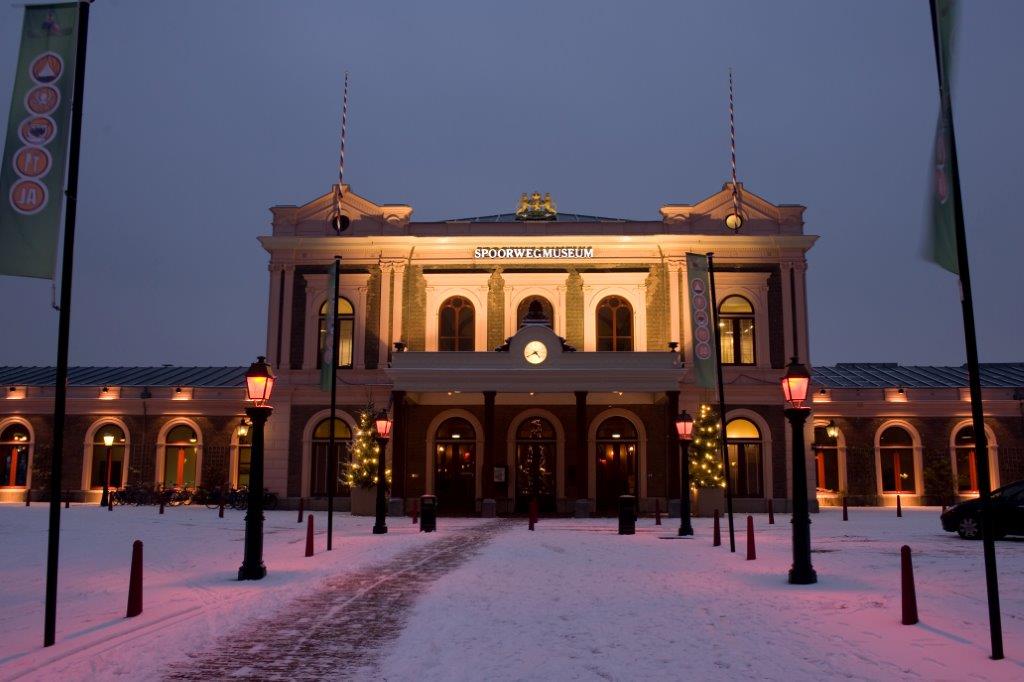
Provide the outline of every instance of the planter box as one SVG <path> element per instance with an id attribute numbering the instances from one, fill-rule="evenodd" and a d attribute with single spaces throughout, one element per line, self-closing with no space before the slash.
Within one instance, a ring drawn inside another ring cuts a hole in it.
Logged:
<path id="1" fill-rule="evenodd" d="M 351 507 L 351 514 L 359 516 L 373 516 L 376 512 L 376 486 L 367 489 L 356 487 L 352 488 L 350 493 Z"/>
<path id="2" fill-rule="evenodd" d="M 722 516 L 725 514 L 725 490 L 722 488 L 699 488 L 696 495 L 697 501 L 697 516 L 702 517 L 712 517 L 716 508 Z"/>

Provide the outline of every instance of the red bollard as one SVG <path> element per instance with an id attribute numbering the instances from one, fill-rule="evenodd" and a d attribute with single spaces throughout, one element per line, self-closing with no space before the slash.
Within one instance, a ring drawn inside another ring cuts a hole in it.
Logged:
<path id="1" fill-rule="evenodd" d="M 539 521 L 539 507 L 536 499 L 531 499 L 529 506 L 529 515 L 531 526 L 531 531 L 533 525 Z"/>
<path id="2" fill-rule="evenodd" d="M 70 503 L 70 490 L 66 491 L 65 502 L 65 509 L 69 509 Z"/>
<path id="3" fill-rule="evenodd" d="M 161 497 L 159 503 L 159 514 L 164 514 L 164 510 L 165 502 L 162 496 Z"/>
<path id="4" fill-rule="evenodd" d="M 655 521 L 655 525 L 661 526 L 661 520 L 660 499 L 656 498 Z"/>
<path id="5" fill-rule="evenodd" d="M 770 497 L 767 501 L 768 515 L 768 521 L 769 525 L 774 525 L 775 522 L 774 517 L 773 505 L 773 501 Z"/>
<path id="6" fill-rule="evenodd" d="M 113 507 L 113 496 L 112 491 L 108 496 L 108 506 L 107 504 L 108 511 L 112 511 Z"/>
<path id="7" fill-rule="evenodd" d="M 309 514 L 307 518 L 307 531 L 305 553 L 306 558 L 314 555 L 314 519 L 312 514 Z"/>
<path id="8" fill-rule="evenodd" d="M 302 521 L 304 509 L 304 498 L 300 497 L 299 504 L 298 508 L 297 523 L 301 523 Z"/>
<path id="9" fill-rule="evenodd" d="M 419 510 L 419 505 L 418 501 L 414 501 L 413 505 L 412 520 L 413 525 L 418 524 Z"/>
<path id="10" fill-rule="evenodd" d="M 748 514 L 747 521 L 747 553 L 746 560 L 756 560 L 756 554 L 754 532 L 753 517 Z"/>
<path id="11" fill-rule="evenodd" d="M 914 581 L 910 547 L 905 545 L 901 547 L 901 571 L 902 593 L 902 625 L 912 625 L 918 623 L 918 616 L 915 585 Z"/>
<path id="12" fill-rule="evenodd" d="M 896 513 L 897 517 L 902 517 L 902 512 L 901 499 L 900 495 L 897 495 L 896 500 Z"/>
<path id="13" fill-rule="evenodd" d="M 843 499 L 843 521 L 848 521 L 848 504 L 846 496 L 844 494 Z"/>
<path id="14" fill-rule="evenodd" d="M 130 573 L 128 602 L 127 606 L 126 617 L 130 618 L 140 615 L 143 609 L 143 545 L 142 541 L 136 540 L 133 544 L 132 557 Z"/>
<path id="15" fill-rule="evenodd" d="M 721 546 L 721 540 L 720 527 L 719 512 L 716 508 L 714 511 L 713 539 L 713 547 Z"/>
<path id="16" fill-rule="evenodd" d="M 222 498 L 219 505 L 219 518 L 223 518 L 224 516 L 224 510 L 225 506 Z"/>

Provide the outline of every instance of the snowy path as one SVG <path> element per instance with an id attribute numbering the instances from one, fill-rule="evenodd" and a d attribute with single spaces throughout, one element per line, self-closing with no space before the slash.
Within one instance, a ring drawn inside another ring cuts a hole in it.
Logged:
<path id="1" fill-rule="evenodd" d="M 273 680 L 347 679 L 369 672 L 384 645 L 399 635 L 414 601 L 431 583 L 470 559 L 499 532 L 510 527 L 507 521 L 498 520 L 450 534 L 437 542 L 405 551 L 383 565 L 373 566 L 328 580 L 322 588 L 218 642 L 212 650 L 192 654 L 195 664 L 178 664 L 165 679 L 174 680 L 246 679 Z"/>

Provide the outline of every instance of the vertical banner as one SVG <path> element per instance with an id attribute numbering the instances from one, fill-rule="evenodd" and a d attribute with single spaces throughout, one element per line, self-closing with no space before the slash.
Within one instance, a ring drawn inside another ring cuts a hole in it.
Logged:
<path id="1" fill-rule="evenodd" d="M 710 389 L 716 387 L 716 366 L 717 358 L 715 346 L 716 338 L 713 327 L 713 312 L 711 308 L 708 260 L 706 255 L 686 253 L 687 269 L 687 288 L 690 305 L 690 312 L 693 343 L 693 363 L 696 385 Z"/>
<path id="2" fill-rule="evenodd" d="M 328 305 L 328 313 L 325 320 L 325 334 L 322 345 L 320 358 L 321 368 L 320 384 L 322 390 L 329 391 L 334 383 L 335 372 L 333 352 L 335 343 L 334 338 L 336 332 L 337 312 L 337 301 L 335 301 L 334 310 Z M 333 261 L 328 271 L 329 277 L 329 292 L 337 291 L 338 261 Z"/>
<path id="3" fill-rule="evenodd" d="M 54 279 L 57 241 L 60 229 L 77 41 L 78 3 L 26 6 L 18 61 L 0 176 L 0 274 Z"/>
<path id="4" fill-rule="evenodd" d="M 952 190 L 953 172 L 951 161 L 951 129 L 950 71 L 955 23 L 955 4 L 950 0 L 937 0 L 936 5 L 936 17 L 935 45 L 940 84 L 940 111 L 937 123 L 932 161 L 932 195 L 930 201 L 930 224 L 925 250 L 925 258 L 955 274 L 959 274 L 958 256 L 955 221 L 956 210 L 956 198 Z"/>

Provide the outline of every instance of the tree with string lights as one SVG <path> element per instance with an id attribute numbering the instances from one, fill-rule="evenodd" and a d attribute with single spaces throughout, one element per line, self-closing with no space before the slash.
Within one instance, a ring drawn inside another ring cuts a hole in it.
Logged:
<path id="1" fill-rule="evenodd" d="M 718 413 L 707 403 L 700 405 L 693 429 L 693 440 L 690 450 L 690 483 L 693 488 L 725 488 L 721 450 L 721 428 Z"/>
<path id="2" fill-rule="evenodd" d="M 371 489 L 378 484 L 377 463 L 379 447 L 375 439 L 374 426 L 374 410 L 372 405 L 368 405 L 360 412 L 358 425 L 348 449 L 349 455 L 346 472 L 346 484 L 352 489 L 358 488 Z M 390 490 L 391 478 L 391 470 L 385 468 L 386 490 Z"/>

